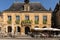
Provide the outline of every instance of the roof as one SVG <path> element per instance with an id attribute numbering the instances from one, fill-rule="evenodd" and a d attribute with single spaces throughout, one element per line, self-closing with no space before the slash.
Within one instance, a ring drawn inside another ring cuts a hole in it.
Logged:
<path id="1" fill-rule="evenodd" d="M 24 9 L 24 3 L 16 2 L 18 3 L 14 3 L 7 9 L 3 11 L 23 11 Z M 48 11 L 40 4 L 42 3 L 29 3 L 30 7 L 30 11 Z"/>
<path id="2" fill-rule="evenodd" d="M 2 12 L 0 12 L 0 17 L 3 18 Z"/>
<path id="3" fill-rule="evenodd" d="M 53 12 L 54 13 L 58 12 L 60 9 L 60 3 L 57 3 Z"/>

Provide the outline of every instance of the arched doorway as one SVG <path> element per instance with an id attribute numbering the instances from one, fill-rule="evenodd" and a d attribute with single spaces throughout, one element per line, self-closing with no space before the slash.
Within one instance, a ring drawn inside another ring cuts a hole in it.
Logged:
<path id="1" fill-rule="evenodd" d="M 29 27 L 25 27 L 25 34 L 29 34 L 27 33 L 30 32 L 30 28 Z"/>
<path id="2" fill-rule="evenodd" d="M 12 32 L 12 27 L 10 26 L 8 26 L 8 32 Z"/>
<path id="3" fill-rule="evenodd" d="M 18 25 L 17 28 L 17 32 L 21 32 L 21 29 Z"/>

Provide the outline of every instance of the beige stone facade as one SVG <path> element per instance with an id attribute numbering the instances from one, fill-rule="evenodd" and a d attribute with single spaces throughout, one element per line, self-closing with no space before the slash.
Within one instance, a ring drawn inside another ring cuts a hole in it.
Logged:
<path id="1" fill-rule="evenodd" d="M 31 29 L 34 29 L 34 28 L 51 28 L 51 17 L 52 15 L 51 14 L 52 12 L 51 11 L 47 11 L 47 10 L 46 11 L 44 7 L 42 7 L 42 5 L 40 3 L 31 3 L 31 4 L 28 3 L 27 4 L 23 4 L 23 3 L 14 3 L 14 5 L 12 5 L 12 7 L 10 7 L 10 9 L 8 9 L 7 11 L 3 11 L 3 13 L 2 13 L 2 17 L 0 16 L 0 25 L 1 25 L 1 28 L 2 30 L 1 31 L 3 31 L 4 33 L 20 34 L 20 35 L 24 35 L 27 34 L 28 32 L 31 32 Z M 18 11 L 16 11 L 17 9 Z M 22 5 L 24 5 L 22 6 Z M 25 6 L 23 7 L 23 6 Z M 44 10 L 42 11 L 42 10 Z M 43 19 L 43 18 L 45 18 Z M 44 20 L 45 19 L 45 21 Z M 20 9 L 19 9 L 20 8 Z M 24 8 L 24 9 L 23 8 Z M 17 19 L 18 19 L 18 20 Z M 27 19 L 27 20 L 26 20 Z M 16 23 L 17 22 L 17 23 Z M 44 22 L 44 23 L 43 23 Z"/>
<path id="2" fill-rule="evenodd" d="M 43 28 L 45 25 L 47 28 L 51 28 L 51 12 L 42 11 L 40 12 L 14 12 L 10 11 L 12 12 L 3 12 L 3 18 L 0 19 L 4 21 L 1 21 L 4 23 L 0 23 L 3 25 L 1 25 L 3 30 L 4 30 L 5 33 L 8 33 L 8 26 L 11 26 L 12 28 L 12 33 L 18 33 L 22 35 L 23 34 L 25 34 L 25 27 L 27 27 L 26 25 L 24 26 L 23 24 L 23 27 L 21 23 L 23 19 L 24 21 L 25 19 L 25 15 L 28 15 L 30 20 L 32 20 L 31 24 L 29 25 L 31 26 L 27 26 L 31 29 L 30 30 L 34 28 L 36 27 L 34 26 L 38 26 L 39 28 Z M 16 24 L 15 20 L 16 22 L 16 16 L 19 15 L 20 17 L 20 23 L 18 24 Z M 39 16 L 39 24 L 35 24 L 34 19 L 35 21 L 35 16 Z M 8 16 L 11 16 L 12 17 L 12 21 L 11 24 L 8 24 L 7 20 L 8 22 Z M 47 23 L 45 24 L 43 24 L 43 16 L 47 16 Z M 18 28 L 17 30 L 17 26 L 21 27 L 20 28 L 20 32 L 17 32 Z"/>

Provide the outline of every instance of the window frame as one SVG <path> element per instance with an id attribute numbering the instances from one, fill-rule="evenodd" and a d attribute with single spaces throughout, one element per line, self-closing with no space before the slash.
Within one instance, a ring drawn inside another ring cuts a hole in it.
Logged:
<path id="1" fill-rule="evenodd" d="M 20 20 L 20 16 L 18 14 L 16 17 L 16 20 Z"/>
<path id="2" fill-rule="evenodd" d="M 34 19 L 35 23 L 35 24 L 39 24 L 39 15 L 35 15 L 35 21 Z"/>
<path id="3" fill-rule="evenodd" d="M 8 20 L 12 21 L 10 20 L 12 20 L 12 16 L 8 16 Z"/>
<path id="4" fill-rule="evenodd" d="M 43 24 L 47 24 L 47 16 L 45 16 L 47 15 L 43 16 Z"/>
<path id="5" fill-rule="evenodd" d="M 29 20 L 30 16 L 29 18 L 29 15 L 25 15 L 25 20 Z"/>

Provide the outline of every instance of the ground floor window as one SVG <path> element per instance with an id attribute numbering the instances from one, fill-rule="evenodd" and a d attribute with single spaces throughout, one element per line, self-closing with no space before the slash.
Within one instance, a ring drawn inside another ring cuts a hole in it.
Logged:
<path id="1" fill-rule="evenodd" d="M 17 32 L 20 32 L 21 30 L 21 29 L 18 25 L 17 27 Z"/>
<path id="2" fill-rule="evenodd" d="M 47 26 L 43 26 L 43 28 L 47 28 Z"/>
<path id="3" fill-rule="evenodd" d="M 10 26 L 8 26 L 8 32 L 12 32 L 12 27 Z"/>
<path id="4" fill-rule="evenodd" d="M 1 28 L 0 26 L 0 30 L 1 32 Z"/>

